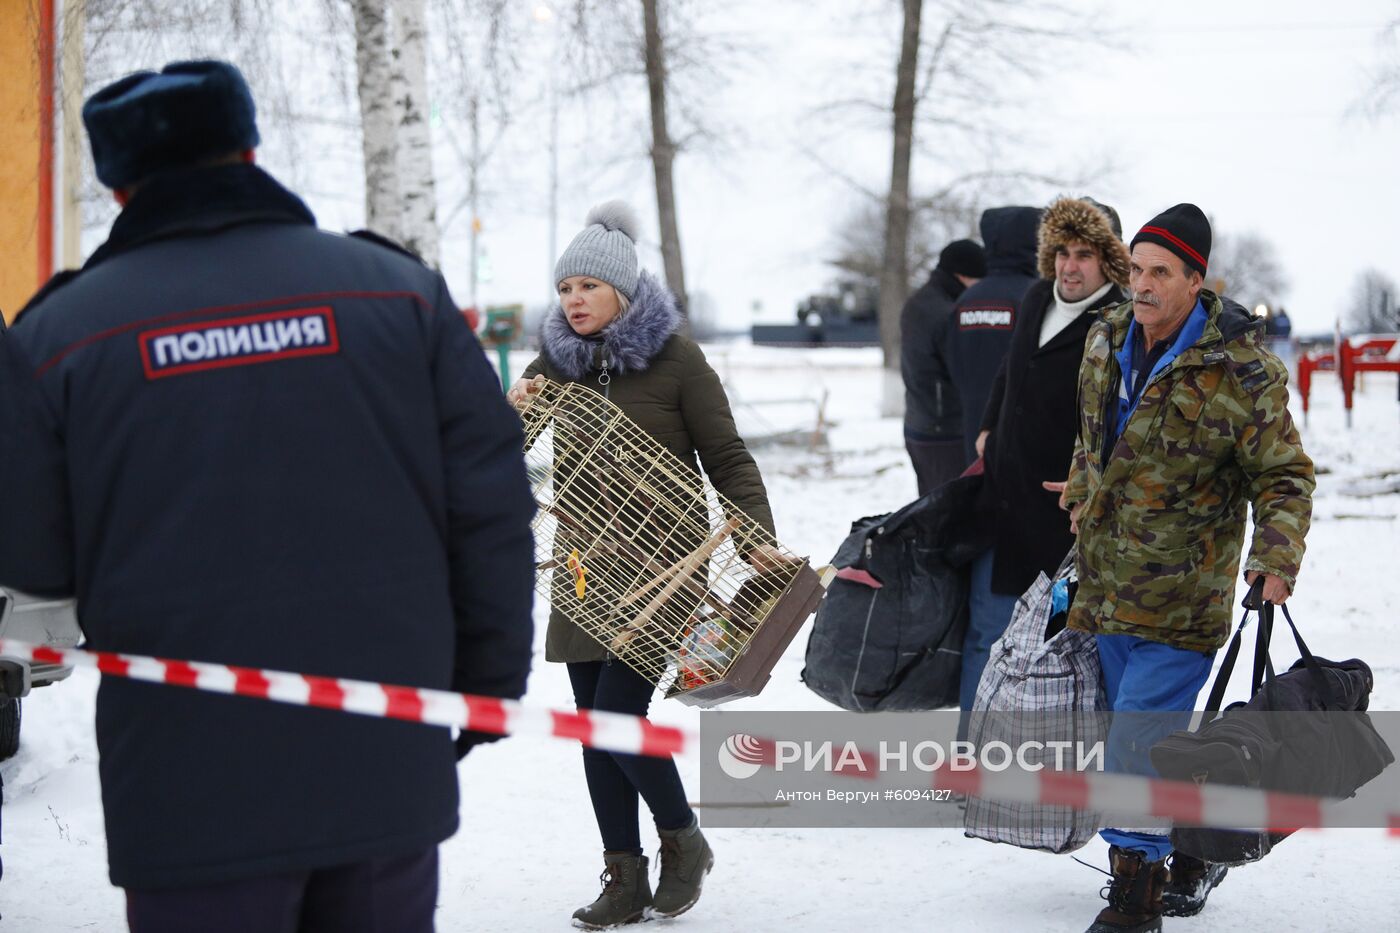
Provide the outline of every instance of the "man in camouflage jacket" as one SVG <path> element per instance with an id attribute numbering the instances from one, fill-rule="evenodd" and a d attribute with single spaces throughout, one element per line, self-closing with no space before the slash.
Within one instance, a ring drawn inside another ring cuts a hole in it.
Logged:
<path id="1" fill-rule="evenodd" d="M 1078 588 L 1067 625 L 1096 634 L 1107 697 L 1114 712 L 1189 711 L 1209 674 L 1214 653 L 1227 639 L 1244 534 L 1246 504 L 1253 503 L 1255 530 L 1244 574 L 1249 583 L 1262 575 L 1264 598 L 1281 604 L 1294 588 L 1310 520 L 1314 473 L 1288 410 L 1287 369 L 1261 342 L 1263 327 L 1240 306 L 1202 288 L 1210 244 L 1210 224 L 1198 207 L 1184 203 L 1160 214 L 1133 238 L 1129 278 L 1134 300 L 1107 310 L 1089 332 L 1080 373 L 1079 426 L 1071 472 L 1062 497 L 1077 531 Z M 1106 829 L 1114 878 L 1109 905 L 1089 930 L 1100 933 L 1159 929 L 1162 901 L 1154 876 L 1165 883 L 1170 842 L 1164 834 Z M 1118 717 L 1108 743 L 1108 769 L 1151 774 L 1145 751 L 1170 728 L 1171 717 Z M 1191 912 L 1178 877 L 1209 872 L 1213 883 L 1224 871 L 1177 856 L 1167 894 L 1167 913 Z"/>
<path id="2" fill-rule="evenodd" d="M 1248 502 L 1255 508 L 1255 528 L 1245 572 L 1249 583 L 1257 572 L 1266 575 L 1265 598 L 1281 604 L 1293 590 L 1310 522 L 1313 469 L 1288 410 L 1287 369 L 1262 343 L 1263 325 L 1236 303 L 1202 288 L 1197 295 L 1204 316 L 1198 338 L 1151 378 L 1120 433 L 1112 422 L 1124 395 L 1122 358 L 1135 309 L 1133 301 L 1108 310 L 1089 333 L 1080 378 L 1080 427 L 1065 498 L 1077 525 L 1079 592 L 1070 616 L 1069 627 L 1099 634 L 1126 634 L 1202 652 L 1214 652 L 1227 640 Z M 1134 278 L 1144 277 L 1137 264 L 1135 239 Z"/>

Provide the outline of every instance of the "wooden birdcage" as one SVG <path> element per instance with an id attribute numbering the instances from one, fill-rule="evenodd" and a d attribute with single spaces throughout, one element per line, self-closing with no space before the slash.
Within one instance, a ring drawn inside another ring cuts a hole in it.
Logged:
<path id="1" fill-rule="evenodd" d="M 525 427 L 525 457 L 539 511 L 534 524 L 537 559 L 537 590 L 557 611 L 670 696 L 700 707 L 758 693 L 799 627 L 815 609 L 825 590 L 809 563 L 782 548 L 768 531 L 709 487 L 700 475 L 640 428 L 608 399 L 583 385 L 546 382 L 517 405 Z"/>

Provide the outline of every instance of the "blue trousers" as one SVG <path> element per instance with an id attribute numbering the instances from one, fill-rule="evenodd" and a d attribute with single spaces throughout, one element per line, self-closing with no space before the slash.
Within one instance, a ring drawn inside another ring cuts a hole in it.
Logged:
<path id="1" fill-rule="evenodd" d="M 605 850 L 642 855 L 638 810 L 639 797 L 645 800 L 659 828 L 669 830 L 685 828 L 695 819 L 673 759 L 616 753 L 585 747 L 583 751 L 585 777 Z M 645 716 L 655 687 L 651 682 L 620 661 L 570 662 L 567 666 L 577 707 Z"/>
<path id="2" fill-rule="evenodd" d="M 1156 776 L 1148 755 L 1151 746 L 1174 730 L 1187 728 L 1197 696 L 1209 675 L 1215 653 L 1208 654 L 1125 635 L 1101 635 L 1096 638 L 1107 700 L 1114 713 L 1177 713 L 1170 716 L 1115 716 L 1107 739 L 1105 765 L 1109 772 Z M 1148 861 L 1158 861 L 1172 852 L 1169 836 L 1104 828 L 1100 834 L 1109 844 L 1143 853 Z"/>
<path id="3" fill-rule="evenodd" d="M 1005 633 L 1019 597 L 994 593 L 991 589 L 993 550 L 988 548 L 970 567 L 969 623 L 963 646 L 959 699 L 961 715 L 958 733 L 959 740 L 966 738 L 968 715 L 973 706 L 979 681 L 988 660 L 991 646 Z"/>

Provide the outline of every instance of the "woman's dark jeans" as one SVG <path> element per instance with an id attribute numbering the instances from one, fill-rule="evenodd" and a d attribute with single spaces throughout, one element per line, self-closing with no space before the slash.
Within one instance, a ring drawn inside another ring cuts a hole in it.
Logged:
<path id="1" fill-rule="evenodd" d="M 694 817 L 673 759 L 615 753 L 584 747 L 583 754 L 585 775 L 605 851 L 642 854 L 638 815 L 638 797 L 644 798 L 659 829 L 673 830 L 687 827 Z M 578 708 L 646 716 L 654 685 L 621 661 L 568 662 L 567 667 Z"/>

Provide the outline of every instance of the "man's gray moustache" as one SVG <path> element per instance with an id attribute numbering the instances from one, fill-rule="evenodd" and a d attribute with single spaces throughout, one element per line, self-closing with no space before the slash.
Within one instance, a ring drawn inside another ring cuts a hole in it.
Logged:
<path id="1" fill-rule="evenodd" d="M 1160 307 L 1160 299 L 1153 295 L 1139 295 L 1135 293 L 1133 296 L 1133 301 L 1147 304 L 1156 307 Z"/>

